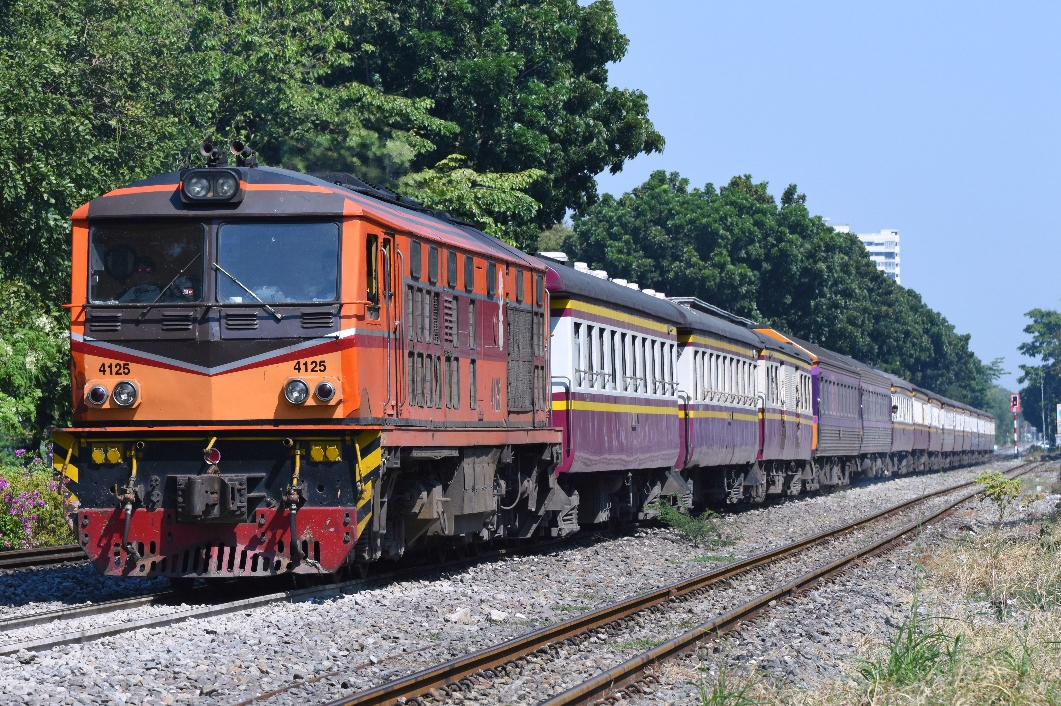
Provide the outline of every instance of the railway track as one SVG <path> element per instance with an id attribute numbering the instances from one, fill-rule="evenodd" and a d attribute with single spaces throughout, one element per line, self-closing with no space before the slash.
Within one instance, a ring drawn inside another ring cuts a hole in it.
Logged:
<path id="1" fill-rule="evenodd" d="M 53 547 L 6 551 L 0 553 L 0 570 L 11 569 L 19 569 L 41 567 L 76 561 L 80 562 L 86 560 L 85 551 L 78 545 L 72 544 Z"/>
<path id="2" fill-rule="evenodd" d="M 257 595 L 244 593 L 236 600 L 219 600 L 217 588 L 201 587 L 191 592 L 164 591 L 70 608 L 46 611 L 0 620 L 0 634 L 55 623 L 47 636 L 28 639 L 15 638 L 6 644 L 0 636 L 0 655 L 9 655 L 24 651 L 42 651 L 65 645 L 83 643 L 144 628 L 163 627 L 189 620 L 205 618 L 259 607 L 274 603 L 299 601 L 330 597 L 349 591 L 387 582 L 412 578 L 504 557 L 540 553 L 578 540 L 582 535 L 524 547 L 498 549 L 426 567 L 422 565 L 404 568 L 375 576 L 309 588 L 275 591 Z M 40 550 L 18 551 L 17 567 L 39 566 L 41 562 L 59 563 L 73 551 L 83 555 L 77 545 Z M 131 620 L 125 614 L 115 623 L 68 628 L 71 623 L 103 614 L 133 610 L 140 608 L 171 609 L 164 613 Z M 967 487 L 972 483 L 965 483 L 920 497 L 845 526 L 849 529 L 857 527 L 926 499 Z M 706 574 L 719 580 L 743 567 L 758 566 L 780 557 L 777 550 Z M 657 602 L 659 591 L 637 597 L 636 604 L 628 607 L 627 614 L 641 610 Z M 829 533 L 823 533 L 784 548 L 793 551 L 822 540 Z M 581 632 L 609 621 L 604 618 L 590 622 L 576 618 Z M 675 590 L 680 594 L 696 590 L 686 581 L 664 590 Z"/>
<path id="3" fill-rule="evenodd" d="M 568 620 L 333 701 L 326 706 L 367 706 L 396 703 L 401 698 L 408 704 L 425 704 L 449 701 L 455 693 L 474 689 L 476 683 L 519 666 L 526 658 L 545 657 L 589 639 L 592 633 L 610 626 L 622 625 L 641 612 L 665 609 L 668 603 L 679 604 L 706 594 L 711 587 L 906 510 L 937 497 L 962 491 L 977 484 L 967 482 L 932 492 L 839 527 L 833 528 L 786 545 L 580 615 Z M 772 601 L 795 592 L 842 569 L 860 558 L 882 550 L 979 494 L 973 491 L 961 495 L 929 515 L 922 517 L 851 553 L 761 594 L 744 604 L 595 676 L 548 700 L 549 705 L 593 703 L 610 690 L 636 682 L 647 668 L 674 655 L 690 650 L 696 643 L 760 612 Z M 1009 477 L 1017 477 L 1042 467 L 1043 463 L 1025 463 L 1006 472 Z"/>
<path id="4" fill-rule="evenodd" d="M 165 591 L 64 609 L 46 611 L 0 620 L 0 634 L 55 623 L 67 623 L 104 614 L 149 607 L 174 608 L 171 612 L 135 620 L 123 619 L 116 623 L 66 630 L 58 625 L 48 637 L 16 640 L 4 643 L 0 636 L 0 656 L 16 654 L 22 651 L 42 651 L 65 645 L 83 643 L 143 628 L 162 627 L 194 619 L 200 619 L 283 602 L 294 602 L 335 596 L 350 590 L 462 568 L 473 564 L 504 558 L 545 552 L 584 539 L 587 535 L 573 535 L 568 537 L 521 547 L 496 549 L 427 566 L 417 565 L 373 576 L 307 588 L 277 591 L 256 595 L 246 595 L 236 600 L 217 601 L 217 589 L 206 585 L 189 592 Z M 202 603 L 188 607 L 192 603 Z"/>

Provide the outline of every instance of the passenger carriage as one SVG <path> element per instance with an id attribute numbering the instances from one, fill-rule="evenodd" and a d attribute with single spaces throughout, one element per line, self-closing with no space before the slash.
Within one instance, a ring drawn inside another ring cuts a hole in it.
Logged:
<path id="1" fill-rule="evenodd" d="M 683 320 L 679 308 L 665 299 L 653 297 L 595 275 L 553 261 L 549 268 L 547 285 L 551 294 L 550 327 L 552 339 L 552 389 L 553 423 L 561 429 L 562 453 L 558 471 L 579 494 L 579 520 L 583 525 L 636 517 L 664 491 L 688 494 L 692 491 L 675 470 L 682 451 L 679 415 L 680 401 L 676 373 L 679 323 Z"/>
<path id="2" fill-rule="evenodd" d="M 913 385 L 897 376 L 885 373 L 890 382 L 891 398 L 892 439 L 890 460 L 892 473 L 902 475 L 913 472 L 915 464 L 914 459 L 915 439 L 917 433 L 915 423 L 915 401 Z"/>

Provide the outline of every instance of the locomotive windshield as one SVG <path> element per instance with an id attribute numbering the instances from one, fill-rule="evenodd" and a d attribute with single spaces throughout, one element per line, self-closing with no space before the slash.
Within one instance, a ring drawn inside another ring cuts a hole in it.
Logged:
<path id="1" fill-rule="evenodd" d="M 266 303 L 334 301 L 337 297 L 337 279 L 339 248 L 339 229 L 337 223 L 231 223 L 220 226 L 218 240 L 218 264 L 227 274 L 218 271 L 218 300 L 227 303 L 252 303 L 256 300 L 247 290 Z"/>
<path id="2" fill-rule="evenodd" d="M 107 304 L 127 303 L 136 304 L 196 302 L 203 299 L 204 247 L 204 226 L 196 224 L 127 224 L 92 228 L 90 254 L 90 299 L 92 303 Z"/>

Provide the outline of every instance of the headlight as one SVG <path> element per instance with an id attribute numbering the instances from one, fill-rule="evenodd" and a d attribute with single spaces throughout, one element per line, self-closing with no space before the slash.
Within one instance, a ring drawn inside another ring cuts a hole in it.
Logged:
<path id="1" fill-rule="evenodd" d="M 316 385 L 315 393 L 315 397 L 321 402 L 327 403 L 334 398 L 336 391 L 334 386 L 330 382 L 324 381 Z"/>
<path id="2" fill-rule="evenodd" d="M 208 196 L 210 191 L 210 184 L 209 180 L 201 176 L 195 176 L 186 181 L 185 190 L 188 195 L 194 198 L 203 198 Z"/>
<path id="3" fill-rule="evenodd" d="M 97 406 L 102 406 L 107 400 L 109 396 L 108 390 L 101 385 L 94 385 L 88 392 L 87 397 L 90 403 Z"/>
<path id="4" fill-rule="evenodd" d="M 284 388 L 284 395 L 287 401 L 293 405 L 301 405 L 305 403 L 309 395 L 309 389 L 306 383 L 300 379 L 295 379 L 287 382 Z"/>
<path id="5" fill-rule="evenodd" d="M 137 396 L 137 391 L 135 385 L 127 381 L 123 381 L 115 385 L 112 394 L 113 401 L 118 405 L 122 407 L 130 407 L 136 402 Z"/>
<path id="6" fill-rule="evenodd" d="M 234 194 L 238 188 L 238 182 L 234 177 L 228 174 L 224 174 L 217 179 L 215 183 L 215 196 L 222 198 L 229 198 Z"/>
<path id="7" fill-rule="evenodd" d="M 190 203 L 217 202 L 236 202 L 241 201 L 243 195 L 240 188 L 241 176 L 239 170 L 224 168 L 208 168 L 192 170 L 184 173 L 181 194 L 182 201 Z"/>

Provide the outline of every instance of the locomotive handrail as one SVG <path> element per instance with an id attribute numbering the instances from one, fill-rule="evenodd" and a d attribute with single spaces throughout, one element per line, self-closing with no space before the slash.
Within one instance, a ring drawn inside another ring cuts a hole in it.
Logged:
<path id="1" fill-rule="evenodd" d="M 565 451 L 565 455 L 570 454 L 570 442 L 573 413 L 572 396 L 572 384 L 569 377 L 561 375 L 551 375 L 551 382 L 559 380 L 564 384 L 566 395 L 565 403 L 568 416 L 568 422 L 565 426 L 566 436 Z"/>

